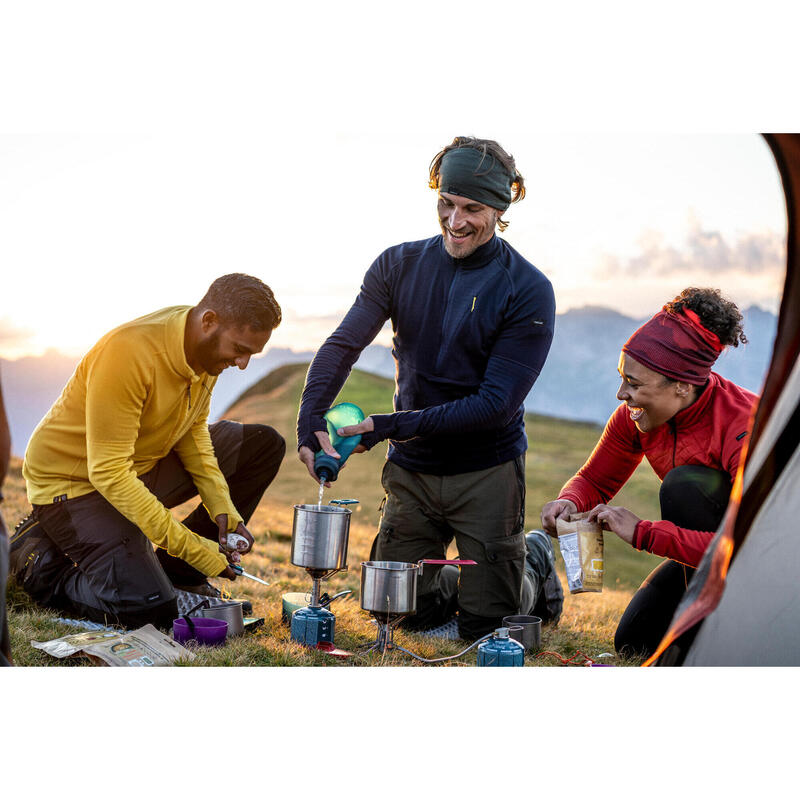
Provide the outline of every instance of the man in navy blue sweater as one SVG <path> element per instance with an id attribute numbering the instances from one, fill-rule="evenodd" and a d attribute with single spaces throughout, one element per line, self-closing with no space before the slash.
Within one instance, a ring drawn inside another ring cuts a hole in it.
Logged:
<path id="1" fill-rule="evenodd" d="M 370 415 L 362 424 L 342 429 L 343 435 L 362 434 L 360 452 L 388 438 L 388 454 L 382 477 L 386 498 L 372 559 L 414 562 L 424 558 L 444 558 L 448 544 L 455 538 L 460 558 L 476 560 L 475 566 L 427 568 L 418 581 L 417 614 L 404 621 L 406 627 L 431 630 L 457 616 L 460 637 L 474 639 L 500 626 L 503 616 L 534 611 L 545 619 L 558 620 L 563 597 L 554 568 L 549 536 L 532 533 L 524 537 L 524 460 L 527 447 L 523 403 L 546 359 L 553 335 L 555 310 L 553 287 L 543 274 L 494 233 L 509 224 L 500 218 L 509 205 L 525 197 L 524 183 L 512 157 L 492 140 L 458 137 L 430 163 L 430 186 L 437 190 L 441 236 L 391 247 L 378 257 L 367 272 L 358 297 L 340 325 L 317 352 L 307 375 L 297 422 L 299 456 L 315 480 L 314 453 L 321 448 L 334 455 L 323 416 L 342 387 L 361 351 L 373 340 L 387 319 L 391 319 L 396 370 L 395 413 Z"/>

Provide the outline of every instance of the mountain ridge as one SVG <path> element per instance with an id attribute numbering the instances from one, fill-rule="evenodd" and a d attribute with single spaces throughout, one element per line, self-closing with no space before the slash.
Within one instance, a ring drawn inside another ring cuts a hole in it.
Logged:
<path id="1" fill-rule="evenodd" d="M 630 335 L 643 321 L 606 307 L 587 305 L 557 315 L 554 340 L 547 360 L 537 381 L 525 402 L 526 411 L 567 420 L 603 424 L 617 405 L 618 376 L 616 370 L 621 347 Z M 21 456 L 33 430 L 59 395 L 80 360 L 49 349 L 45 354 L 13 360 L 0 359 L 3 392 L 12 435 L 12 451 Z M 748 344 L 725 352 L 718 361 L 717 371 L 725 377 L 754 392 L 759 392 L 771 355 L 777 324 L 777 315 L 753 305 L 742 311 Z M 228 369 L 220 375 L 212 397 L 210 419 L 218 419 L 244 393 L 273 371 L 289 364 L 308 364 L 316 353 L 309 350 L 295 351 L 288 348 L 271 348 L 261 356 L 252 358 L 247 371 Z M 393 380 L 395 367 L 390 348 L 373 343 L 365 348 L 354 367 Z"/>

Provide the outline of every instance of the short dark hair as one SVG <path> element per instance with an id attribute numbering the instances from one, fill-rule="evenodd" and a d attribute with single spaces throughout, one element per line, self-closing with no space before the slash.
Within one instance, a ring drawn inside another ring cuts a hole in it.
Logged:
<path id="1" fill-rule="evenodd" d="M 232 273 L 218 278 L 213 282 L 197 306 L 212 309 L 224 325 L 248 326 L 255 331 L 265 331 L 274 329 L 280 324 L 282 317 L 281 309 L 270 288 L 258 278 L 240 273 Z"/>
<path id="2" fill-rule="evenodd" d="M 432 159 L 429 169 L 429 187 L 438 190 L 440 186 L 439 175 L 442 160 L 446 153 L 454 149 L 464 147 L 470 147 L 479 151 L 486 157 L 494 158 L 514 177 L 511 186 L 512 196 L 511 203 L 521 201 L 525 195 L 524 178 L 516 168 L 515 159 L 500 146 L 496 140 L 457 136 Z M 505 230 L 509 223 L 499 218 L 497 224 L 501 231 Z"/>

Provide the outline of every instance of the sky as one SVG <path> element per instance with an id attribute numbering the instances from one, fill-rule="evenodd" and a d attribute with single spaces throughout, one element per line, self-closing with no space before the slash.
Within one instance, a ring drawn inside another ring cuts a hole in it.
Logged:
<path id="1" fill-rule="evenodd" d="M 496 138 L 515 156 L 528 188 L 527 198 L 508 212 L 507 240 L 551 278 L 559 311 L 599 303 L 638 317 L 653 312 L 690 282 L 716 285 L 738 303 L 776 309 L 781 289 L 785 213 L 776 166 L 758 130 L 797 130 L 795 22 L 778 0 L 749 4 L 676 0 L 667 6 L 637 2 L 563 3 L 408 0 L 402 3 L 141 0 L 136 3 L 42 1 L 1 5 L 0 34 L 0 357 L 13 358 L 55 347 L 77 355 L 113 326 L 162 306 L 197 302 L 213 278 L 230 271 L 251 272 L 269 283 L 287 313 L 270 346 L 314 348 L 347 310 L 371 261 L 390 244 L 437 234 L 434 194 L 426 187 L 428 162 L 456 134 Z M 387 737 L 358 735 L 373 730 L 371 697 L 392 697 L 381 709 L 415 748 L 437 754 L 422 768 L 428 788 L 451 780 L 464 756 L 452 749 L 442 731 L 461 731 L 480 742 L 485 775 L 471 776 L 473 788 L 496 789 L 509 764 L 537 761 L 536 785 L 564 792 L 575 774 L 574 741 L 591 742 L 591 792 L 613 783 L 620 757 L 628 780 L 652 788 L 660 764 L 631 757 L 631 732 L 641 730 L 642 704 L 659 725 L 648 727 L 648 752 L 664 752 L 678 737 L 685 752 L 702 751 L 707 764 L 730 760 L 730 740 L 669 712 L 674 697 L 687 709 L 701 708 L 728 733 L 795 696 L 771 675 L 767 686 L 742 671 L 724 682 L 717 671 L 552 670 L 544 681 L 526 672 L 497 692 L 496 681 L 469 670 L 371 670 L 237 672 L 237 687 L 222 686 L 220 671 L 162 671 L 126 702 L 118 673 L 105 672 L 119 725 L 92 766 L 117 779 L 120 751 L 152 740 L 152 721 L 163 717 L 165 685 L 190 708 L 193 690 L 209 710 L 215 689 L 236 706 L 215 711 L 247 746 L 307 770 L 300 733 L 316 720 L 355 735 L 345 759 L 348 787 L 381 785 L 387 797 L 407 793 Z M 753 783 L 732 768 L 739 788 L 768 791 L 788 781 L 790 739 L 763 736 L 755 744 Z M 99 729 L 93 715 L 75 718 L 73 697 L 54 671 L 37 675 L 37 697 L 46 685 L 50 717 L 66 719 L 81 742 Z M 41 713 L 15 715 L 16 741 L 42 741 Z M 74 767 L 74 754 L 55 725 L 54 766 Z M 229 769 L 207 770 L 206 790 L 231 790 Z M 70 671 L 71 683 L 92 680 L 85 692 L 96 691 L 97 671 Z M 197 755 L 196 738 L 181 752 L 177 723 L 170 754 Z M 501 719 L 509 736 L 484 736 Z M 709 769 L 706 782 L 718 792 L 721 776 Z M 419 726 L 430 712 L 445 725 Z"/>
<path id="2" fill-rule="evenodd" d="M 232 270 L 256 274 L 272 287 L 285 314 L 270 346 L 315 350 L 348 309 L 372 260 L 388 245 L 438 234 L 434 192 L 427 187 L 427 165 L 438 150 L 460 134 L 496 138 L 514 157 L 526 181 L 527 197 L 508 211 L 507 240 L 552 280 L 559 313 L 588 304 L 608 306 L 635 317 L 645 317 L 689 284 L 715 285 L 737 303 L 777 310 L 785 262 L 785 207 L 777 170 L 768 147 L 750 121 L 698 112 L 647 117 L 645 96 L 627 72 L 622 102 L 605 93 L 606 108 L 584 93 L 581 114 L 572 105 L 573 88 L 591 78 L 582 66 L 574 76 L 561 61 L 567 89 L 555 98 L 552 79 L 538 82 L 535 63 L 511 53 L 502 74 L 416 44 L 421 32 L 407 21 L 391 20 L 395 36 L 389 38 L 385 18 L 355 3 L 384 38 L 354 34 L 343 14 L 318 5 L 303 29 L 300 16 L 284 9 L 267 14 L 247 2 L 223 17 L 210 4 L 195 3 L 193 15 L 178 15 L 179 3 L 162 6 L 159 29 L 101 4 L 87 3 L 95 28 L 85 29 L 58 4 L 37 20 L 18 11 L 20 27 L 36 35 L 36 47 L 24 49 L 9 36 L 7 62 L 14 79 L 3 87 L 8 113 L 0 130 L 0 263 L 3 267 L 4 301 L 0 307 L 0 357 L 15 358 L 55 348 L 78 356 L 115 325 L 164 306 L 197 302 L 213 279 Z M 534 18 L 518 12 L 529 25 L 529 47 L 540 34 Z M 100 40 L 90 32 L 105 23 L 113 34 Z M 473 36 L 463 14 L 451 25 Z M 181 41 L 166 35 L 172 25 Z"/>

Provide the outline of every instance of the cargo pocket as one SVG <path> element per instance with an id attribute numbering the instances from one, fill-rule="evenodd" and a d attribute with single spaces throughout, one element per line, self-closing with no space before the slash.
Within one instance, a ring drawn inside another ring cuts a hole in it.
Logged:
<path id="1" fill-rule="evenodd" d="M 524 559 L 525 551 L 525 542 L 524 537 L 520 534 L 516 534 L 500 539 L 491 541 L 484 543 L 484 548 L 486 555 L 486 559 L 489 564 L 500 564 L 517 559 Z"/>
<path id="2" fill-rule="evenodd" d="M 465 567 L 462 573 L 462 583 L 468 569 L 480 569 L 482 573 L 480 581 L 480 590 L 477 604 L 463 597 L 463 587 L 461 603 L 475 614 L 485 617 L 498 617 L 517 613 L 520 601 L 525 552 L 525 538 L 521 533 L 484 543 L 485 566 Z"/>

